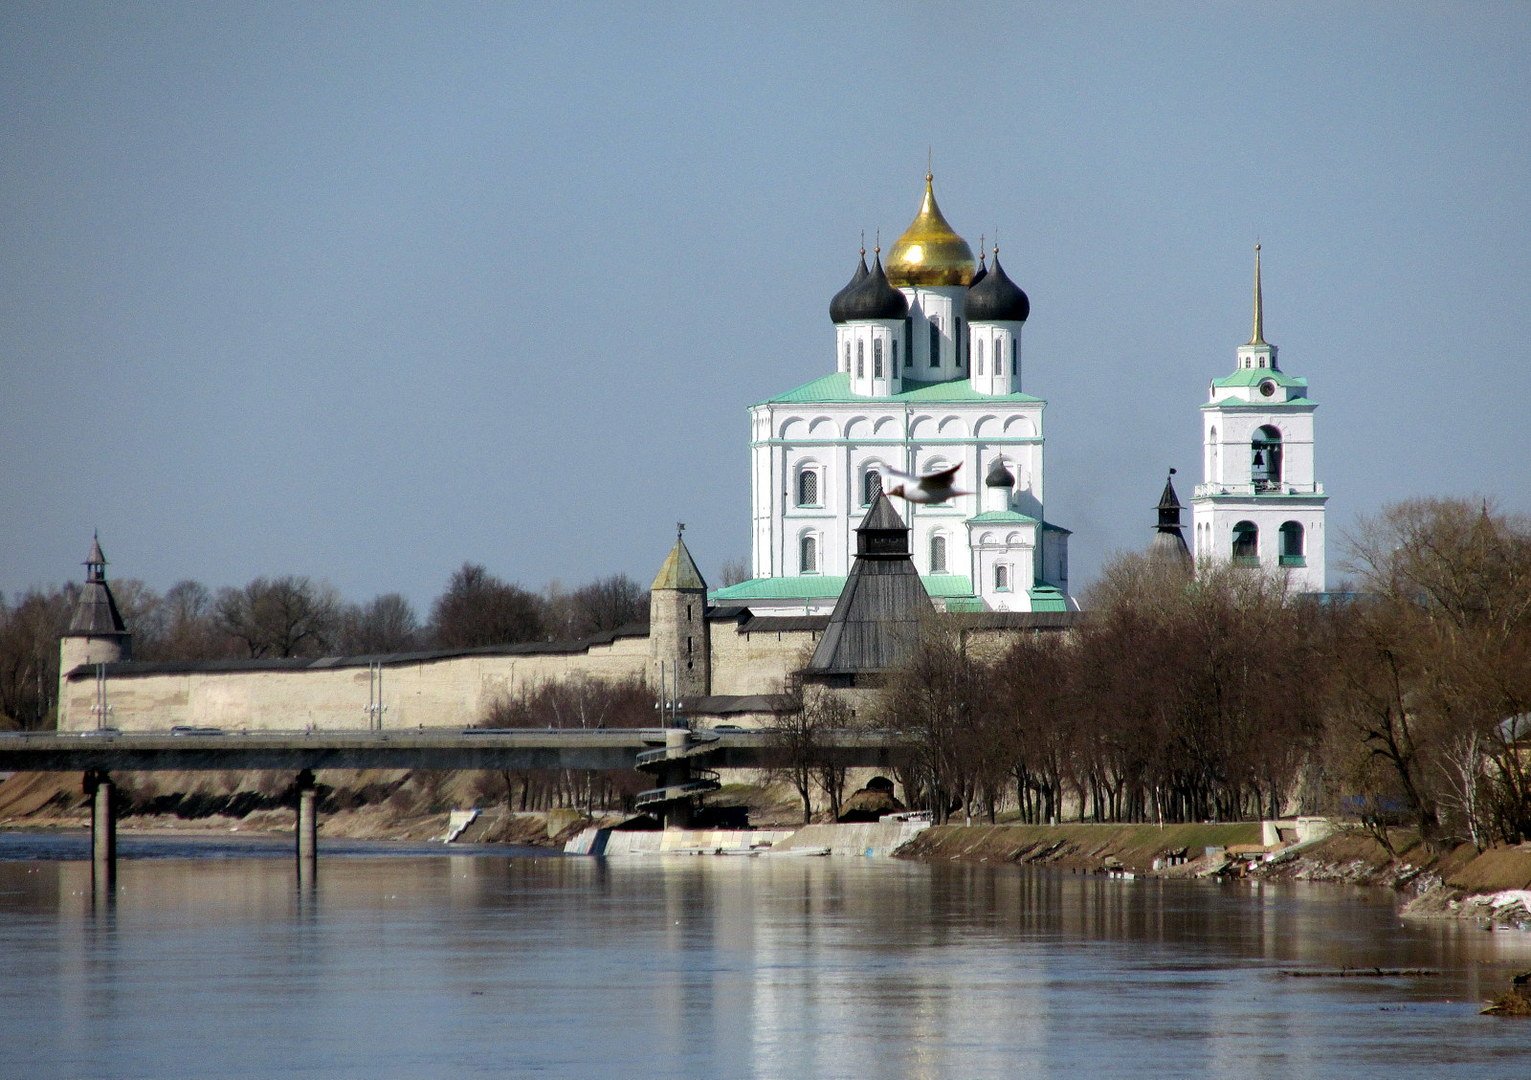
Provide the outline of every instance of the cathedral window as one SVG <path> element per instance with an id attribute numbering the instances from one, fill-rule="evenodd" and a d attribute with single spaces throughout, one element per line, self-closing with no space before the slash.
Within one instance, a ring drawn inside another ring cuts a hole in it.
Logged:
<path id="1" fill-rule="evenodd" d="M 954 321 L 954 344 L 956 352 L 954 362 L 956 366 L 961 367 L 964 362 L 964 357 L 962 327 L 962 319 L 959 315 Z"/>
<path id="2" fill-rule="evenodd" d="M 904 320 L 904 330 L 903 337 L 905 344 L 905 367 L 913 367 L 913 315 L 907 315 Z"/>
<path id="3" fill-rule="evenodd" d="M 929 325 L 929 367 L 938 367 L 940 363 L 941 332 L 938 319 L 931 317 Z"/>
<path id="4" fill-rule="evenodd" d="M 1233 537 L 1231 554 L 1236 565 L 1258 565 L 1259 558 L 1258 541 L 1258 527 L 1252 522 L 1244 519 L 1233 526 Z"/>
<path id="5" fill-rule="evenodd" d="M 941 534 L 936 534 L 931 537 L 930 544 L 930 574 L 945 574 L 947 570 L 947 541 L 945 536 Z"/>
<path id="6" fill-rule="evenodd" d="M 862 505 L 870 505 L 882 490 L 882 483 L 880 471 L 874 468 L 867 470 L 863 478 L 863 492 Z"/>
<path id="7" fill-rule="evenodd" d="M 1009 591 L 1009 577 L 1008 566 L 1001 564 L 997 564 L 994 568 L 994 585 L 995 591 Z"/>
<path id="8" fill-rule="evenodd" d="M 819 505 L 819 478 L 817 470 L 810 468 L 806 468 L 799 473 L 797 491 L 797 505 L 804 507 L 815 507 Z"/>
<path id="9" fill-rule="evenodd" d="M 896 371 L 899 365 L 899 342 L 895 339 L 892 343 L 892 352 L 891 357 L 893 370 Z"/>
<path id="10" fill-rule="evenodd" d="M 850 342 L 846 341 L 844 348 L 844 361 L 842 370 L 849 372 L 851 365 L 850 359 L 851 347 Z"/>
<path id="11" fill-rule="evenodd" d="M 1016 340 L 1012 338 L 1010 344 L 1010 374 L 1013 376 L 1017 374 L 1018 362 L 1018 350 Z"/>
<path id="12" fill-rule="evenodd" d="M 800 574 L 813 574 L 818 572 L 817 539 L 812 534 L 800 538 Z"/>
<path id="13" fill-rule="evenodd" d="M 980 339 L 977 342 L 976 365 L 976 374 L 980 375 L 984 375 L 985 357 L 984 340 Z"/>
<path id="14" fill-rule="evenodd" d="M 858 378 L 864 377 L 864 342 L 858 341 L 856 344 L 856 369 L 855 373 Z"/>
<path id="15" fill-rule="evenodd" d="M 884 366 L 883 343 L 880 339 L 873 342 L 873 378 L 884 378 Z"/>
<path id="16" fill-rule="evenodd" d="M 1303 526 L 1295 521 L 1287 521 L 1280 526 L 1280 564 L 1284 566 L 1305 566 L 1305 532 Z"/>

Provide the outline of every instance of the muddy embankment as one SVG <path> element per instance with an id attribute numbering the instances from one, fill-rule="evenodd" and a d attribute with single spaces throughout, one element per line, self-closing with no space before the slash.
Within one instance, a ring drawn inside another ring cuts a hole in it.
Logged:
<path id="1" fill-rule="evenodd" d="M 1419 917 L 1463 918 L 1531 928 L 1531 843 L 1479 852 L 1469 844 L 1436 855 L 1413 834 L 1403 831 L 1389 834 L 1392 854 L 1365 831 L 1342 829 L 1322 840 L 1269 854 L 1258 849 L 1262 831 L 1258 823 L 1169 825 L 947 826 L 932 827 L 897 852 L 903 858 L 1027 864 L 1090 872 L 1122 871 L 1141 876 L 1178 877 L 1238 874 L 1264 880 L 1294 880 L 1385 887 L 1399 892 L 1403 914 Z M 1185 852 L 1184 864 L 1174 857 Z M 1207 855 L 1209 847 L 1222 854 Z"/>
<path id="2" fill-rule="evenodd" d="M 457 839 L 462 842 L 526 844 L 556 848 L 591 821 L 578 811 L 513 812 L 485 775 L 373 770 L 324 770 L 319 781 L 320 837 L 422 841 L 442 838 L 448 833 L 451 808 L 480 806 L 480 814 Z M 257 772 L 113 773 L 118 789 L 119 829 L 128 832 L 187 830 L 289 834 L 294 830 L 296 801 L 290 773 Z M 90 807 L 78 773 L 16 773 L 0 783 L 0 828 L 85 828 L 90 823 Z"/>
<path id="3" fill-rule="evenodd" d="M 1055 826 L 1009 825 L 948 825 L 931 827 L 899 850 L 898 858 L 1040 865 L 1076 871 L 1099 872 L 1114 868 L 1139 875 L 1153 872 L 1155 863 L 1183 857 L 1188 861 L 1158 871 L 1164 874 L 1182 874 L 1204 857 L 1207 847 L 1221 849 L 1259 843 L 1261 832 L 1259 823 L 1163 825 L 1066 824 Z"/>

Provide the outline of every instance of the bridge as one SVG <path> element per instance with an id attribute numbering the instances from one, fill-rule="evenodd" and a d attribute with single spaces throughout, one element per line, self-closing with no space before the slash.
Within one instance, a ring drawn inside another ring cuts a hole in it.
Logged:
<path id="1" fill-rule="evenodd" d="M 298 804 L 296 845 L 300 878 L 312 878 L 317 857 L 317 787 L 313 773 L 325 769 L 505 770 L 550 769 L 601 770 L 643 769 L 657 776 L 659 786 L 639 794 L 639 805 L 655 808 L 679 805 L 716 787 L 715 768 L 763 768 L 782 761 L 783 750 L 774 735 L 762 730 L 616 729 L 493 729 L 393 731 L 361 730 L 225 731 L 217 728 L 183 727 L 153 732 L 84 731 L 0 733 L 0 771 L 81 772 L 92 803 L 92 859 L 98 883 L 111 883 L 115 873 L 116 809 L 112 771 L 278 770 L 295 773 Z M 815 737 L 820 752 L 850 767 L 890 768 L 903 737 L 888 731 L 830 730 Z"/>

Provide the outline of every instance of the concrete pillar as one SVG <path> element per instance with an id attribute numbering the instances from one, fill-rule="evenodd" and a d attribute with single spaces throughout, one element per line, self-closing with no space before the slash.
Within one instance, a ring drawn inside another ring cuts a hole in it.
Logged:
<path id="1" fill-rule="evenodd" d="M 661 778 L 661 784 L 667 787 L 686 783 L 691 777 L 691 768 L 689 758 L 667 758 Z M 691 822 L 690 801 L 668 804 L 663 816 L 663 826 L 669 828 L 687 828 Z M 668 753 L 681 754 L 689 747 L 691 740 L 690 730 L 686 727 L 672 727 L 665 730 L 665 746 Z"/>
<path id="2" fill-rule="evenodd" d="M 112 885 L 115 877 L 116 849 L 115 837 L 116 813 L 114 794 L 114 785 L 106 771 L 90 770 L 84 776 L 84 791 L 91 797 L 92 871 L 93 881 L 98 885 Z"/>
<path id="3" fill-rule="evenodd" d="M 298 775 L 296 782 L 298 809 L 296 837 L 296 850 L 299 880 L 311 883 L 315 880 L 317 861 L 317 794 L 314 773 L 305 768 Z"/>

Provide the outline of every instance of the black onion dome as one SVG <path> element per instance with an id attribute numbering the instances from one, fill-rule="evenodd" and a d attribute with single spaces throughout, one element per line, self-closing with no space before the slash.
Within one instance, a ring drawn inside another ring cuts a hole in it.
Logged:
<path id="1" fill-rule="evenodd" d="M 985 254 L 980 250 L 980 255 L 979 266 L 970 283 L 970 287 L 975 286 L 988 275 L 988 269 L 985 260 Z"/>
<path id="2" fill-rule="evenodd" d="M 838 324 L 847 321 L 843 306 L 844 298 L 866 279 L 869 273 L 864 257 L 864 249 L 862 249 L 857 268 L 849 282 L 836 293 L 830 302 L 829 309 L 830 317 L 833 322 Z"/>
<path id="3" fill-rule="evenodd" d="M 984 277 L 969 288 L 966 296 L 965 311 L 969 323 L 1010 322 L 1024 322 L 1029 316 L 1030 306 L 1028 297 L 1004 272 L 996 249 L 992 266 Z"/>
<path id="4" fill-rule="evenodd" d="M 873 267 L 864 279 L 837 296 L 839 315 L 837 322 L 860 320 L 902 320 L 908 313 L 908 302 L 904 295 L 889 283 L 878 254 L 874 259 Z"/>
<path id="5" fill-rule="evenodd" d="M 992 488 L 997 487 L 1013 488 L 1016 484 L 1015 478 L 1000 459 L 996 459 L 988 471 L 985 478 L 985 485 Z"/>

